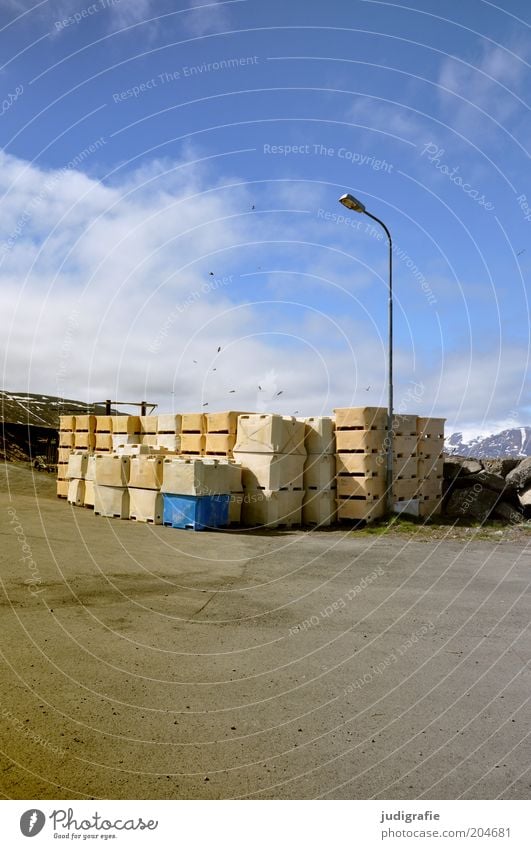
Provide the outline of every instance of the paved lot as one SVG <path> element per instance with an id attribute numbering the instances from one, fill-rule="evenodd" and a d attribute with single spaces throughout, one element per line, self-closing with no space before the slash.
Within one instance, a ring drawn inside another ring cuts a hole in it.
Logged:
<path id="1" fill-rule="evenodd" d="M 526 542 L 423 540 L 386 535 L 373 537 L 353 532 L 219 533 L 199 534 L 99 518 L 54 498 L 52 480 L 12 466 L 0 493 L 1 581 L 0 791 L 8 798 L 496 798 L 529 798 L 531 785 L 529 733 L 529 596 L 525 596 L 531 560 Z"/>

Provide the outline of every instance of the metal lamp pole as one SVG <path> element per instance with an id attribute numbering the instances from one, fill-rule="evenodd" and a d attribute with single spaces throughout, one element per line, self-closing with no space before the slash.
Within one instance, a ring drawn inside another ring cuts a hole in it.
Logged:
<path id="1" fill-rule="evenodd" d="M 387 428 L 386 497 L 387 514 L 392 515 L 394 507 L 393 491 L 393 308 L 392 285 L 392 240 L 390 232 L 384 222 L 369 212 L 362 203 L 350 194 L 345 194 L 338 199 L 344 206 L 353 211 L 364 214 L 379 224 L 386 233 L 389 245 L 389 272 L 388 295 L 388 393 Z"/>

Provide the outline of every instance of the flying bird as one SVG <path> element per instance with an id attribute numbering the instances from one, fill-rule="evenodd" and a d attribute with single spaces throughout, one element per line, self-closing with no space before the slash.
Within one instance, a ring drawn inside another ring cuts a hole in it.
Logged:
<path id="1" fill-rule="evenodd" d="M 370 384 L 368 387 L 366 387 L 365 391 L 369 391 L 371 387 L 370 388 Z"/>
<path id="2" fill-rule="evenodd" d="M 229 394 L 234 393 L 237 391 L 233 389 L 234 390 L 229 390 Z"/>
<path id="3" fill-rule="evenodd" d="M 202 404 L 203 408 L 205 406 L 208 406 L 208 402 L 206 402 Z"/>
<path id="4" fill-rule="evenodd" d="M 193 363 L 197 364 L 198 360 L 197 362 L 194 358 Z"/>
<path id="5" fill-rule="evenodd" d="M 252 205 L 251 208 L 253 210 L 255 210 L 255 205 Z"/>
<path id="6" fill-rule="evenodd" d="M 526 249 L 521 250 L 516 256 L 517 256 L 517 257 L 524 253 Z"/>
<path id="7" fill-rule="evenodd" d="M 214 274 L 212 271 L 210 272 L 209 273 L 210 276 L 214 276 Z"/>
<path id="8" fill-rule="evenodd" d="M 262 391 L 262 388 L 259 384 L 258 389 L 260 391 Z"/>
<path id="9" fill-rule="evenodd" d="M 277 392 L 276 395 L 277 396 L 281 395 L 282 393 L 283 395 L 283 390 L 281 390 Z"/>
<path id="10" fill-rule="evenodd" d="M 221 346 L 218 346 L 217 351 L 218 354 L 221 350 Z"/>

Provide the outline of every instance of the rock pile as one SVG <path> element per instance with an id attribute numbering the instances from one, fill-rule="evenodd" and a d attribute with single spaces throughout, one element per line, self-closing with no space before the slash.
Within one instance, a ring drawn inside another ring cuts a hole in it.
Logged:
<path id="1" fill-rule="evenodd" d="M 497 519 L 518 524 L 527 518 L 531 518 L 531 457 L 523 459 L 475 459 L 452 456 L 445 458 L 443 469 L 443 513 L 450 518 L 471 520 L 483 522 L 489 519 Z"/>

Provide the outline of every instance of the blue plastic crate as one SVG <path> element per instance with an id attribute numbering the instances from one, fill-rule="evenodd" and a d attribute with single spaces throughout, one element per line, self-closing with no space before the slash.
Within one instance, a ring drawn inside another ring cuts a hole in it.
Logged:
<path id="1" fill-rule="evenodd" d="M 195 496 L 163 493 L 163 524 L 175 528 L 199 530 L 213 529 L 229 525 L 229 511 L 230 495 Z"/>

